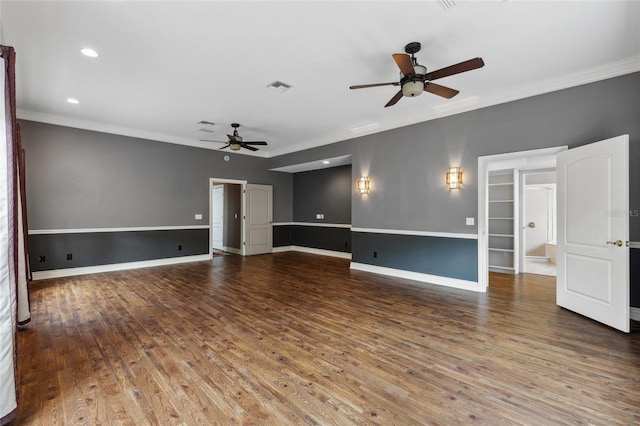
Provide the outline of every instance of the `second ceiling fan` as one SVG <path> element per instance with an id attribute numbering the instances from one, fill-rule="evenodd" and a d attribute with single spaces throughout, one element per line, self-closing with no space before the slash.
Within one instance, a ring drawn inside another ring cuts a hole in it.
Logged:
<path id="1" fill-rule="evenodd" d="M 228 134 L 227 135 L 230 141 L 226 142 L 211 140 L 202 140 L 200 141 L 209 142 L 226 143 L 226 145 L 219 149 L 229 148 L 234 151 L 239 151 L 242 147 L 251 151 L 257 151 L 259 150 L 252 145 L 266 146 L 268 142 L 262 141 L 244 141 L 242 137 L 238 133 L 238 129 L 241 125 L 237 123 L 232 123 L 231 125 L 234 129 L 232 136 Z"/>
<path id="2" fill-rule="evenodd" d="M 401 88 L 389 101 L 384 107 L 388 107 L 397 103 L 403 96 L 412 97 L 418 96 L 424 91 L 449 99 L 458 94 L 458 90 L 453 89 L 433 83 L 432 81 L 438 79 L 483 67 L 484 63 L 482 59 L 478 57 L 434 71 L 428 72 L 426 67 L 419 65 L 414 55 L 422 48 L 420 42 L 413 42 L 405 45 L 405 50 L 406 54 L 399 53 L 391 55 L 401 71 L 401 77 L 399 82 L 380 83 L 350 86 L 350 89 L 357 89 L 390 85 L 397 86 L 401 86 Z"/>

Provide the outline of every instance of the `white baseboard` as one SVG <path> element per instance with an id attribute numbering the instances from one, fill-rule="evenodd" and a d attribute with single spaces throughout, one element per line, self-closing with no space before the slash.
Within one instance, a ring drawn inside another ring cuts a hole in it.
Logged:
<path id="1" fill-rule="evenodd" d="M 352 269 L 400 278 L 409 279 L 422 282 L 473 291 L 480 292 L 479 284 L 476 282 L 446 277 L 427 274 L 372 265 L 354 262 L 352 262 L 350 268 Z"/>
<path id="2" fill-rule="evenodd" d="M 175 264 L 211 260 L 212 258 L 211 254 L 205 254 L 203 255 L 186 256 L 173 258 L 157 259 L 144 261 L 113 264 L 84 267 L 60 269 L 34 272 L 32 274 L 33 280 L 38 280 L 81 275 L 108 272 L 149 267 Z"/>
<path id="3" fill-rule="evenodd" d="M 351 259 L 351 253 L 340 252 L 336 251 L 320 249 L 306 247 L 300 246 L 291 245 L 289 246 L 274 247 L 272 250 L 273 253 L 283 252 L 290 251 L 295 251 L 313 254 L 323 255 L 327 256 L 336 257 L 347 259 Z"/>
<path id="4" fill-rule="evenodd" d="M 234 254 L 241 255 L 242 253 L 241 249 L 230 247 L 224 246 L 223 249 L 224 252 L 232 253 Z"/>
<path id="5" fill-rule="evenodd" d="M 640 308 L 636 307 L 630 307 L 630 318 L 635 321 L 640 321 Z"/>

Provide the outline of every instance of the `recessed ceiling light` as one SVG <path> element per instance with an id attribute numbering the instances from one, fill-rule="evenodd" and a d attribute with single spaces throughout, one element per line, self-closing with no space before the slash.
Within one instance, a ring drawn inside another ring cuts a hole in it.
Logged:
<path id="1" fill-rule="evenodd" d="M 97 58 L 99 55 L 96 51 L 90 48 L 83 48 L 79 51 L 84 55 L 91 58 Z"/>
<path id="2" fill-rule="evenodd" d="M 325 160 L 321 162 L 326 165 L 326 164 L 330 164 L 330 161 L 329 160 Z"/>
<path id="3" fill-rule="evenodd" d="M 79 101 L 77 99 L 73 98 L 67 98 L 66 101 L 71 104 L 79 104 Z"/>

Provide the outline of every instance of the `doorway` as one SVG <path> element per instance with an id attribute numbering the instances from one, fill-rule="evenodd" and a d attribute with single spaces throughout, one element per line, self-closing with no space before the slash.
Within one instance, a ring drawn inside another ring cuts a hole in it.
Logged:
<path id="1" fill-rule="evenodd" d="M 243 232 L 243 211 L 244 207 L 242 194 L 246 181 L 212 178 L 210 181 L 209 204 L 210 216 L 210 241 L 211 249 L 213 254 L 231 253 L 236 254 L 243 254 L 242 250 Z"/>
<path id="2" fill-rule="evenodd" d="M 249 184 L 245 181 L 217 178 L 209 178 L 209 212 L 210 244 L 212 252 L 221 252 L 245 255 L 272 253 L 272 230 L 273 190 L 271 185 Z"/>
<path id="3" fill-rule="evenodd" d="M 507 170 L 513 177 L 511 184 L 516 188 L 521 188 L 522 183 L 521 174 L 527 171 L 553 170 L 555 166 L 557 153 L 568 149 L 567 145 L 542 149 L 509 153 L 479 157 L 478 162 L 478 291 L 486 291 L 489 281 L 490 239 L 494 238 L 491 221 L 496 221 L 490 215 L 490 200 L 492 201 L 491 206 L 498 205 L 504 207 L 504 200 L 491 198 L 490 187 L 506 185 L 507 182 L 497 182 L 490 179 L 493 175 L 508 175 Z M 509 273 L 518 274 L 521 270 L 522 244 L 521 231 L 521 220 L 522 214 L 518 214 L 521 204 L 519 198 L 521 190 L 513 190 L 513 221 L 512 234 L 514 239 L 513 244 L 513 263 L 509 268 Z"/>
<path id="4" fill-rule="evenodd" d="M 556 276 L 556 169 L 521 171 L 521 194 L 520 198 L 521 202 L 520 239 L 522 246 L 520 252 L 520 262 L 523 272 L 543 275 Z"/>

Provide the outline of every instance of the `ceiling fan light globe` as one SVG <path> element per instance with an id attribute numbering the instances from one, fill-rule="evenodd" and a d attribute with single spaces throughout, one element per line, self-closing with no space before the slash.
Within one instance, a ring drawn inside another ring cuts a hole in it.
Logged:
<path id="1" fill-rule="evenodd" d="M 241 149 L 241 145 L 236 143 L 232 143 L 231 145 L 230 143 L 230 149 L 234 151 L 239 151 Z"/>
<path id="2" fill-rule="evenodd" d="M 422 76 L 426 74 L 427 72 L 427 68 L 424 66 L 415 64 L 414 67 L 415 74 L 418 75 Z"/>
<path id="3" fill-rule="evenodd" d="M 402 92 L 404 96 L 409 97 L 413 97 L 418 96 L 423 93 L 424 89 L 424 81 L 408 81 L 402 85 Z"/>

